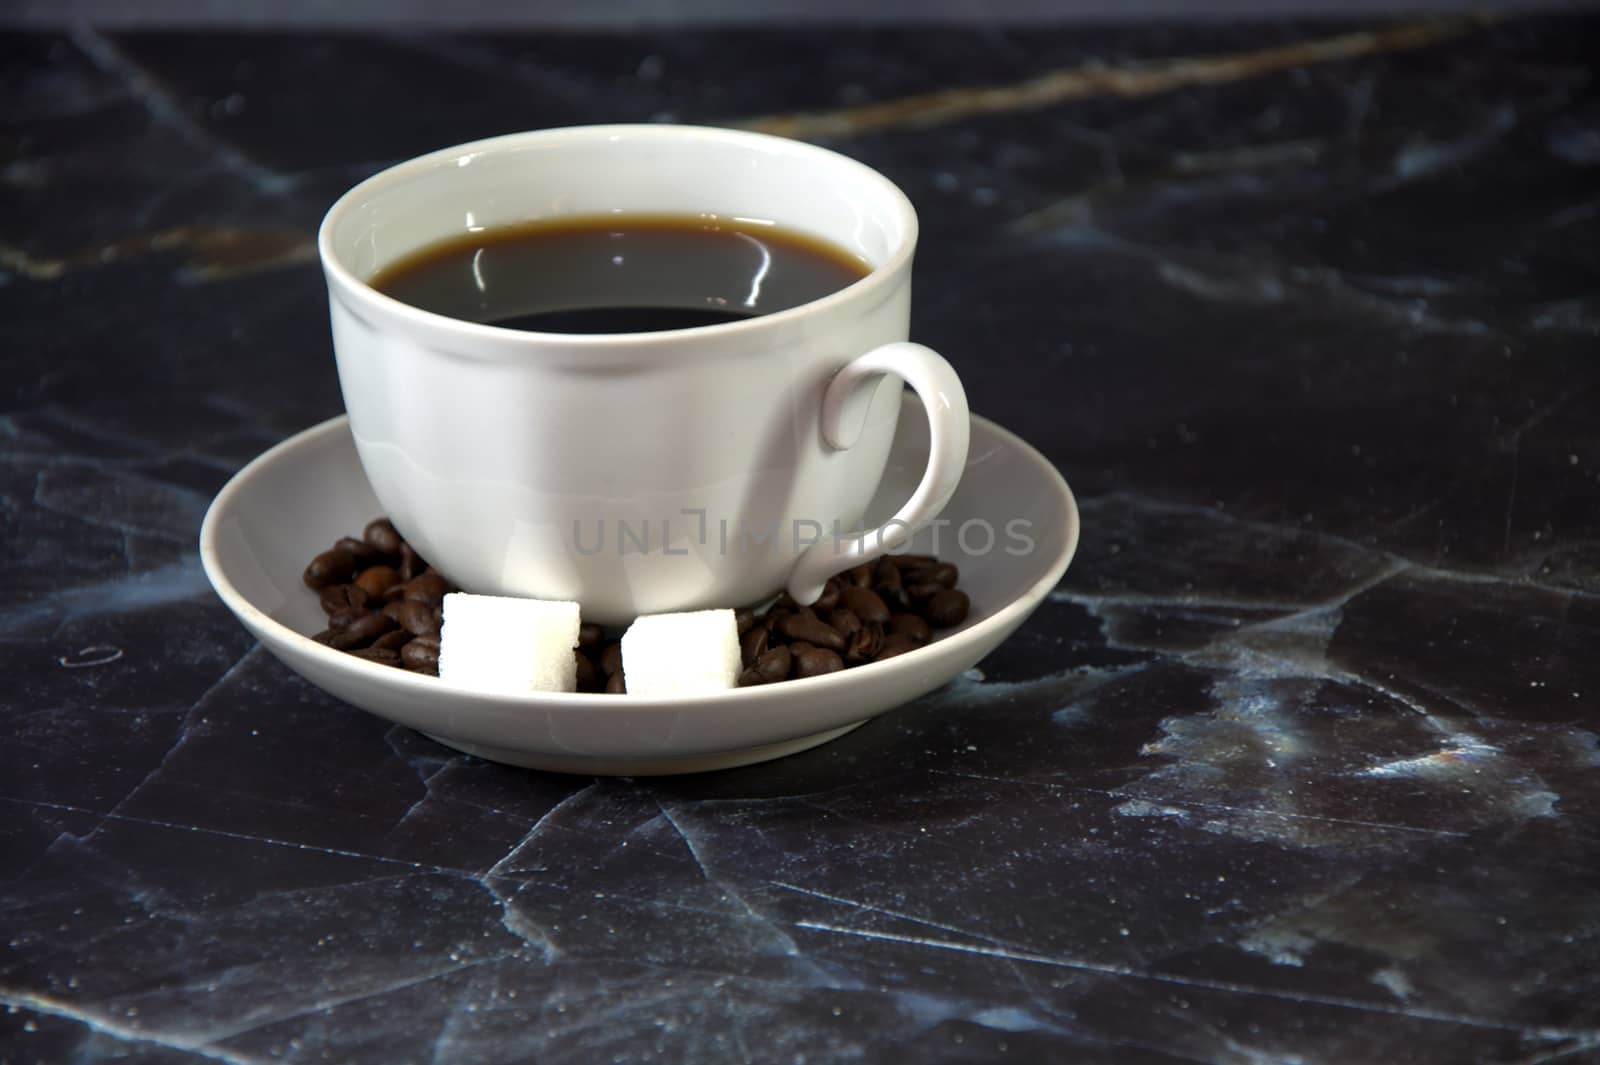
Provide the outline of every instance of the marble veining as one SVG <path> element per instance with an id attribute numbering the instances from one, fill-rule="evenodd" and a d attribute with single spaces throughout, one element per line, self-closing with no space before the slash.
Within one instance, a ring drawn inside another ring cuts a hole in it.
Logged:
<path id="1" fill-rule="evenodd" d="M 1075 68 L 1054 70 L 1011 85 L 959 88 L 852 107 L 831 113 L 816 112 L 758 118 L 743 123 L 744 127 L 783 136 L 803 138 L 851 136 L 868 131 L 899 126 L 930 126 L 993 113 L 1033 109 L 1098 95 L 1138 97 L 1203 85 L 1211 85 L 1385 52 L 1425 47 L 1462 33 L 1468 24 L 1448 19 L 1301 41 L 1274 47 L 1204 56 L 1144 61 L 1121 68 L 1096 60 Z"/>
<path id="2" fill-rule="evenodd" d="M 1569 1063 L 1600 1059 L 1600 435 L 1600 195 L 1593 17 L 1480 21 L 1095 27 L 336 36 L 70 33 L 0 36 L 0 308 L 8 354 L 0 421 L 0 627 L 10 668 L 0 780 L 0 1062 L 912 1061 Z M 1079 491 L 1085 533 L 1078 561 L 1025 628 L 958 681 L 823 748 L 768 765 L 692 779 L 578 779 L 507 769 L 460 755 L 329 699 L 257 649 L 206 588 L 194 551 L 199 515 L 228 475 L 274 442 L 339 411 L 313 232 L 335 195 L 388 162 L 470 137 L 573 122 L 670 120 L 742 125 L 816 139 L 858 156 L 907 188 L 924 220 L 913 335 L 952 357 L 978 409 L 1041 447 Z"/>

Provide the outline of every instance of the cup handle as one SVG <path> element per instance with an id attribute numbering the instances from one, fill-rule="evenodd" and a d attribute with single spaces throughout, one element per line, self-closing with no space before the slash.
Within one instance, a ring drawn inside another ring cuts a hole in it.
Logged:
<path id="1" fill-rule="evenodd" d="M 920 483 L 907 502 L 883 526 L 847 537 L 828 538 L 809 546 L 792 571 L 786 589 L 796 603 L 812 604 L 821 594 L 828 578 L 842 571 L 878 557 L 905 543 L 915 531 L 938 515 L 952 497 L 964 470 L 969 447 L 970 425 L 967 397 L 955 371 L 943 357 L 925 346 L 909 342 L 893 342 L 863 354 L 842 368 L 828 385 L 822 402 L 821 429 L 826 444 L 837 450 L 847 450 L 859 440 L 865 421 L 865 403 L 873 386 L 886 374 L 897 375 L 913 388 L 921 400 L 929 422 L 930 442 L 928 463 Z"/>

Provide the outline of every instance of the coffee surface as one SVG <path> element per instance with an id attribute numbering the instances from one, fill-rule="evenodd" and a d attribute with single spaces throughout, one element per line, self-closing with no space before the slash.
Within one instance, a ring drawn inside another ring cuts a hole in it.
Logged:
<path id="1" fill-rule="evenodd" d="M 562 333 L 639 333 L 711 325 L 767 314 L 808 303 L 854 283 L 870 271 L 869 263 L 824 240 L 796 230 L 745 219 L 698 215 L 605 215 L 535 221 L 460 235 L 423 248 L 382 269 L 368 282 L 381 292 L 419 308 L 458 319 L 518 329 Z"/>

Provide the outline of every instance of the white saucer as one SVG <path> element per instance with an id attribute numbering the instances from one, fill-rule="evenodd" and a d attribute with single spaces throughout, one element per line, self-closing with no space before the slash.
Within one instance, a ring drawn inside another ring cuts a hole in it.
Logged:
<path id="1" fill-rule="evenodd" d="M 1076 502 L 1059 472 L 1033 448 L 989 420 L 973 416 L 970 455 L 962 484 L 944 513 L 937 554 L 960 565 L 962 585 L 974 604 L 968 620 L 922 649 L 840 673 L 687 699 L 655 699 L 587 694 L 494 695 L 462 690 L 439 680 L 367 662 L 309 640 L 324 624 L 318 600 L 299 580 L 308 559 L 381 513 L 357 458 L 344 416 L 299 433 L 255 459 L 231 479 L 211 504 L 201 530 L 200 551 L 207 576 L 223 601 L 272 654 L 318 687 L 362 709 L 422 731 L 450 747 L 491 760 L 546 770 L 596 775 L 636 775 L 698 772 L 761 762 L 816 746 L 944 684 L 982 659 L 1022 623 L 1064 574 L 1077 546 L 1079 530 Z M 927 426 L 916 399 L 908 395 L 887 472 L 868 519 L 882 521 L 910 494 L 924 468 Z M 955 535 L 964 523 L 980 519 L 995 531 L 994 547 L 985 553 L 983 525 L 970 526 L 964 552 Z M 1031 551 L 1006 531 L 1012 521 L 1029 523 L 1010 526 L 1033 540 Z M 930 530 L 924 530 L 911 550 L 930 551 Z"/>

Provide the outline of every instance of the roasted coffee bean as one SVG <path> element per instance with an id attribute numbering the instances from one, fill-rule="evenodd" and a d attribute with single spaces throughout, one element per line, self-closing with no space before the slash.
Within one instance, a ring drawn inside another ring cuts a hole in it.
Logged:
<path id="1" fill-rule="evenodd" d="M 381 613 L 370 612 L 353 620 L 344 628 L 335 630 L 329 645 L 340 650 L 347 650 L 370 645 L 376 638 L 396 628 L 396 623 L 390 618 Z"/>
<path id="2" fill-rule="evenodd" d="M 970 605 L 969 598 L 965 593 L 955 589 L 946 589 L 931 597 L 926 603 L 925 613 L 929 623 L 935 627 L 943 628 L 958 625 L 967 618 Z"/>
<path id="3" fill-rule="evenodd" d="M 355 583 L 373 598 L 380 598 L 401 581 L 400 574 L 394 567 L 384 564 L 378 564 L 364 570 L 355 578 Z"/>
<path id="4" fill-rule="evenodd" d="M 899 566 L 895 558 L 891 556 L 884 556 L 877 561 L 874 568 L 874 586 L 881 587 L 898 588 L 903 584 Z"/>
<path id="5" fill-rule="evenodd" d="M 843 590 L 841 594 L 841 603 L 853 612 L 865 623 L 884 623 L 889 619 L 891 612 L 880 596 L 869 588 L 861 587 L 851 587 Z"/>
<path id="6" fill-rule="evenodd" d="M 846 645 L 844 637 L 836 630 L 810 613 L 791 615 L 783 619 L 779 626 L 780 634 L 790 640 L 802 640 L 815 646 L 827 648 L 834 651 L 843 651 Z"/>
<path id="7" fill-rule="evenodd" d="M 741 608 L 735 611 L 736 632 L 741 638 L 755 625 L 755 615 L 753 610 L 749 608 Z"/>
<path id="8" fill-rule="evenodd" d="M 808 647 L 794 656 L 794 673 L 797 678 L 816 676 L 838 671 L 844 668 L 844 664 L 839 655 L 832 650 L 816 647 Z"/>
<path id="9" fill-rule="evenodd" d="M 399 573 L 403 581 L 409 581 L 422 574 L 427 569 L 427 564 L 408 543 L 402 541 L 400 548 L 400 558 Z"/>
<path id="10" fill-rule="evenodd" d="M 831 611 L 828 617 L 829 624 L 847 640 L 862 628 L 863 622 L 853 611 L 845 607 L 841 606 Z"/>
<path id="11" fill-rule="evenodd" d="M 348 552 L 356 562 L 358 568 L 374 564 L 384 559 L 382 553 L 361 539 L 349 536 L 343 536 L 335 543 L 334 548 Z"/>
<path id="12" fill-rule="evenodd" d="M 328 628 L 333 631 L 341 631 L 347 628 L 356 620 L 372 612 L 367 607 L 351 607 L 334 612 L 328 618 Z"/>
<path id="13" fill-rule="evenodd" d="M 329 629 L 325 629 L 309 637 L 312 641 L 325 645 L 329 645 L 334 634 L 333 630 Z"/>
<path id="14" fill-rule="evenodd" d="M 625 676 L 620 670 L 609 675 L 606 685 L 605 690 L 607 694 L 626 694 Z"/>
<path id="15" fill-rule="evenodd" d="M 430 607 L 441 604 L 443 596 L 451 590 L 449 583 L 438 573 L 432 571 L 423 573 L 407 582 L 404 599 L 425 603 Z"/>
<path id="16" fill-rule="evenodd" d="M 766 652 L 771 642 L 771 634 L 767 628 L 760 626 L 755 626 L 748 631 L 740 638 L 741 654 L 741 659 L 744 665 L 750 666 Z"/>
<path id="17" fill-rule="evenodd" d="M 789 647 L 779 646 L 768 650 L 740 675 L 739 686 L 750 686 L 771 683 L 787 679 L 792 665 L 792 653 Z"/>
<path id="18" fill-rule="evenodd" d="M 602 640 L 603 634 L 600 626 L 592 623 L 585 623 L 580 626 L 578 644 L 582 648 L 597 648 Z"/>
<path id="19" fill-rule="evenodd" d="M 381 648 L 371 647 L 346 649 L 348 653 L 360 658 L 380 664 L 392 666 L 397 666 L 401 664 L 399 652 L 391 648 Z"/>
<path id="20" fill-rule="evenodd" d="M 942 585 L 947 588 L 954 588 L 959 581 L 959 568 L 953 563 L 944 562 L 935 564 L 928 573 L 928 580 Z"/>
<path id="21" fill-rule="evenodd" d="M 874 590 L 893 614 L 910 609 L 912 601 L 909 596 L 905 587 L 900 585 L 879 584 Z"/>
<path id="22" fill-rule="evenodd" d="M 931 638 L 931 630 L 928 622 L 918 615 L 909 613 L 900 613 L 891 617 L 886 628 L 886 636 L 890 637 L 898 635 L 909 637 L 919 646 L 927 643 Z"/>
<path id="23" fill-rule="evenodd" d="M 774 607 L 767 612 L 758 622 L 757 626 L 771 631 L 786 617 L 792 613 L 791 609 Z"/>
<path id="24" fill-rule="evenodd" d="M 922 602 L 945 590 L 945 586 L 935 581 L 926 581 L 907 585 L 906 589 L 913 602 Z"/>
<path id="25" fill-rule="evenodd" d="M 303 572 L 303 582 L 315 591 L 334 585 L 346 583 L 350 581 L 355 571 L 355 560 L 347 551 L 332 549 L 316 556 Z"/>
<path id="26" fill-rule="evenodd" d="M 878 653 L 873 657 L 873 661 L 883 661 L 916 649 L 920 646 L 916 641 L 906 635 L 890 635 L 885 638 Z"/>
<path id="27" fill-rule="evenodd" d="M 438 635 L 440 627 L 434 617 L 434 609 L 427 604 L 413 600 L 402 600 L 385 606 L 383 613 L 392 619 L 405 631 L 414 635 Z"/>
<path id="28" fill-rule="evenodd" d="M 578 691 L 583 692 L 597 691 L 600 686 L 600 674 L 589 657 L 579 649 L 573 649 L 576 666 L 576 687 Z"/>
<path id="29" fill-rule="evenodd" d="M 436 636 L 419 636 L 411 639 L 402 647 L 400 653 L 402 664 L 409 669 L 437 674 L 440 642 Z"/>
<path id="30" fill-rule="evenodd" d="M 884 638 L 882 627 L 875 624 L 865 625 L 851 636 L 845 655 L 846 660 L 856 663 L 871 660 L 880 650 Z"/>
<path id="31" fill-rule="evenodd" d="M 845 572 L 842 576 L 845 587 L 866 588 L 871 587 L 873 576 L 873 565 L 869 563 L 864 563 Z"/>
<path id="32" fill-rule="evenodd" d="M 398 532 L 387 518 L 379 518 L 369 523 L 363 531 L 362 538 L 366 543 L 384 554 L 394 556 L 400 554 L 402 539 Z"/>
<path id="33" fill-rule="evenodd" d="M 620 642 L 613 641 L 605 645 L 601 653 L 599 664 L 603 673 L 610 677 L 619 675 L 622 671 L 622 656 Z"/>
<path id="34" fill-rule="evenodd" d="M 787 644 L 793 655 L 797 655 L 805 651 L 814 649 L 814 645 L 802 640 L 795 640 Z"/>
<path id="35" fill-rule="evenodd" d="M 323 589 L 320 594 L 320 605 L 325 613 L 330 615 L 337 612 L 354 608 L 366 608 L 369 597 L 367 592 L 357 584 L 339 584 Z"/>
<path id="36" fill-rule="evenodd" d="M 386 649 L 398 651 L 413 638 L 413 634 L 401 628 L 385 634 L 374 640 L 371 646 L 377 649 Z"/>
<path id="37" fill-rule="evenodd" d="M 755 667 L 758 672 L 774 681 L 786 679 L 791 672 L 793 657 L 791 650 L 784 645 L 770 649 L 758 659 Z"/>
<path id="38" fill-rule="evenodd" d="M 813 605 L 815 609 L 827 611 L 835 608 L 839 601 L 839 595 L 843 584 L 838 577 L 833 577 L 827 581 L 819 598 Z"/>

